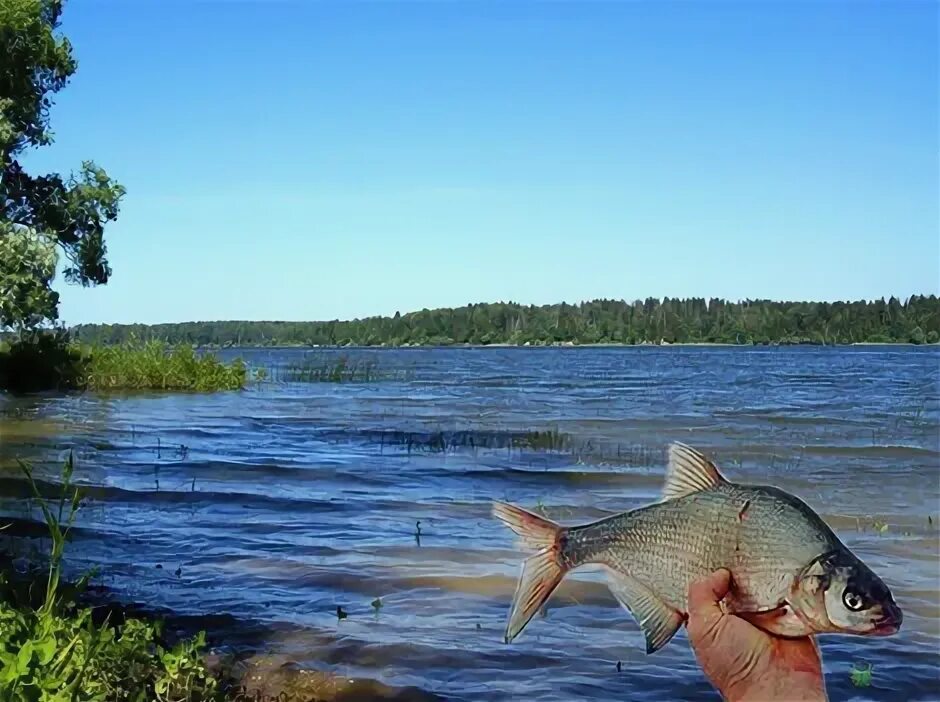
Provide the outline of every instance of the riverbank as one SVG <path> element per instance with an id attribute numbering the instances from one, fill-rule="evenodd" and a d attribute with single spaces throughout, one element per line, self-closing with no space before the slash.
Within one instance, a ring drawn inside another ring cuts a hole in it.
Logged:
<path id="1" fill-rule="evenodd" d="M 104 586 L 57 582 L 54 607 L 46 611 L 41 593 L 45 592 L 47 573 L 33 570 L 30 574 L 16 574 L 6 554 L 0 553 L 0 645 L 0 697 L 20 700 L 14 693 L 27 687 L 79 684 L 72 700 L 183 699 L 193 702 L 245 702 L 263 700 L 282 702 L 443 702 L 441 697 L 415 687 L 395 688 L 371 678 L 354 679 L 325 671 L 300 667 L 291 656 L 274 650 L 266 651 L 263 642 L 275 633 L 262 626 L 230 617 L 194 617 L 120 601 Z M 81 642 L 80 653 L 69 658 L 68 645 Z M 7 669 L 15 665 L 16 675 Z"/>
<path id="2" fill-rule="evenodd" d="M 439 697 L 416 688 L 393 688 L 373 679 L 352 679 L 327 672 L 300 668 L 289 656 L 264 649 L 263 644 L 273 633 L 261 625 L 227 616 L 185 617 L 137 603 L 122 602 L 107 587 L 91 583 L 93 573 L 69 583 L 63 576 L 64 551 L 83 498 L 71 482 L 74 463 L 70 454 L 62 470 L 60 490 L 56 499 L 45 498 L 27 465 L 21 464 L 24 478 L 44 520 L 0 517 L 0 526 L 6 538 L 0 552 L 0 699 L 19 700 L 44 699 L 43 692 L 66 692 L 73 702 L 117 702 L 127 700 L 186 700 L 190 702 L 242 702 L 264 700 L 283 702 L 360 702 L 387 700 L 394 702 L 441 702 Z M 17 546 L 48 538 L 50 548 L 42 563 L 17 556 Z"/>

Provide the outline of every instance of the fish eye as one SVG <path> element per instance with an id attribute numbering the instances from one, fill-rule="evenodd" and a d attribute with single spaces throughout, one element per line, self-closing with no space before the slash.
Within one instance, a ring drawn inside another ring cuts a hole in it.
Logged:
<path id="1" fill-rule="evenodd" d="M 856 611 L 862 610 L 864 606 L 864 601 L 861 595 L 851 590 L 846 589 L 843 594 L 843 601 L 845 605 L 849 610 Z"/>

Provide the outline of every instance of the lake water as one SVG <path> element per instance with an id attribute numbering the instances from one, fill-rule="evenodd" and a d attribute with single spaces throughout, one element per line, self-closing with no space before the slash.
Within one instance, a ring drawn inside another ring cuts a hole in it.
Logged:
<path id="1" fill-rule="evenodd" d="M 940 355 L 935 348 L 670 348 L 353 350 L 344 353 L 374 361 L 397 379 L 359 384 L 265 382 L 242 392 L 205 395 L 63 396 L 0 400 L 3 467 L 0 507 L 6 515 L 24 513 L 9 456 L 32 456 L 49 476 L 69 447 L 77 452 L 76 474 L 90 494 L 70 554 L 72 568 L 101 565 L 104 584 L 121 597 L 195 616 L 236 645 L 275 649 L 302 666 L 423 689 L 447 700 L 636 700 L 717 699 L 695 664 L 684 633 L 650 657 L 637 627 L 610 595 L 596 571 L 571 576 L 550 602 L 546 618 L 537 617 L 511 646 L 501 639 L 521 560 L 510 532 L 489 516 L 489 502 L 497 498 L 544 509 L 551 518 L 574 523 L 641 506 L 659 497 L 667 442 L 679 439 L 711 454 L 731 480 L 771 482 L 800 496 L 821 513 L 848 545 L 887 581 L 905 613 L 903 630 L 892 638 L 826 636 L 820 639 L 832 700 L 940 700 L 940 514 Z M 240 351 L 252 364 L 276 369 L 303 359 L 303 350 Z M 849 673 L 856 662 L 873 664 L 872 686 L 855 689 Z M 337 605 L 349 614 L 338 621 Z"/>

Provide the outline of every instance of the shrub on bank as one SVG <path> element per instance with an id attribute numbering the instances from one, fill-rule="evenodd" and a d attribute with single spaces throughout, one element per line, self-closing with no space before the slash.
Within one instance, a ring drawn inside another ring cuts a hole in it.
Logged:
<path id="1" fill-rule="evenodd" d="M 189 345 L 172 346 L 158 340 L 144 343 L 132 341 L 113 346 L 87 346 L 71 341 L 65 332 L 57 331 L 27 333 L 0 345 L 0 390 L 21 393 L 53 390 L 57 391 L 78 390 L 142 390 L 206 391 L 235 390 L 244 388 L 248 375 L 246 365 L 239 359 L 226 363 L 211 353 L 198 353 Z"/>

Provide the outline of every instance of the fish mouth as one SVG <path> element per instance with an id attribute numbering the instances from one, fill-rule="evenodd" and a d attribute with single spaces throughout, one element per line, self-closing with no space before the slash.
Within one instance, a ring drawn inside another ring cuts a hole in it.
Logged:
<path id="1" fill-rule="evenodd" d="M 878 619 L 873 621 L 874 627 L 871 633 L 876 636 L 889 636 L 894 634 L 900 629 L 903 619 L 903 615 L 899 607 L 893 603 L 888 603 L 882 606 L 882 616 Z"/>

